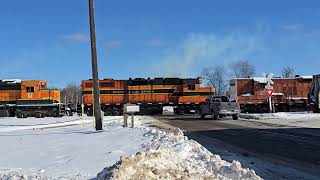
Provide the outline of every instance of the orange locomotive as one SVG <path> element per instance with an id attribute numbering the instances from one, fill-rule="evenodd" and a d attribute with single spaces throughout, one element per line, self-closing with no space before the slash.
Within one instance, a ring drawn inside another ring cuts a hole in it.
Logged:
<path id="1" fill-rule="evenodd" d="M 3 111 L 7 111 L 10 116 L 18 115 L 16 116 L 20 118 L 30 116 L 59 116 L 60 112 L 59 111 L 60 91 L 56 90 L 48 89 L 47 84 L 49 82 L 42 80 L 29 80 L 25 81 L 17 80 L 0 80 L 0 108 Z"/>
<path id="2" fill-rule="evenodd" d="M 147 113 L 151 110 L 161 112 L 163 106 L 174 106 L 177 113 L 194 110 L 197 111 L 199 107 L 199 103 L 204 102 L 208 96 L 214 93 L 214 88 L 208 87 L 199 87 L 203 80 L 200 78 L 189 79 L 171 78 L 165 78 L 145 79 L 141 78 L 131 79 L 127 80 L 121 80 L 105 79 L 99 81 L 100 89 L 100 101 L 102 110 L 108 115 L 117 115 L 122 114 L 122 106 L 126 103 L 139 104 L 140 106 L 141 113 Z M 83 104 L 85 105 L 85 110 L 88 115 L 92 115 L 92 101 L 93 97 L 92 90 L 93 87 L 92 80 L 83 80 L 82 83 Z"/>

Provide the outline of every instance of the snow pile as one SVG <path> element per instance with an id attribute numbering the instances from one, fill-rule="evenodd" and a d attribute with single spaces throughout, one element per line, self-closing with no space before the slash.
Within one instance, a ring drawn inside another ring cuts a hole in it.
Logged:
<path id="1" fill-rule="evenodd" d="M 100 173 L 99 173 L 97 178 L 98 180 L 111 179 L 213 179 L 214 175 L 201 169 L 190 169 L 190 167 L 179 159 L 177 155 L 174 151 L 168 149 L 164 149 L 154 150 L 148 149 L 144 152 L 138 153 L 118 162 L 118 163 L 111 167 L 106 169 Z"/>
<path id="2" fill-rule="evenodd" d="M 288 126 L 292 127 L 292 126 L 296 127 L 315 128 L 320 128 L 320 113 L 297 112 L 296 112 L 279 112 L 277 113 L 248 114 L 241 114 L 240 117 L 249 121 L 253 121 L 263 123 L 273 124 L 277 125 Z"/>
<path id="3" fill-rule="evenodd" d="M 262 179 L 252 170 L 242 168 L 240 163 L 236 161 L 229 163 L 221 159 L 219 155 L 214 155 L 196 141 L 190 140 L 186 137 L 180 129 L 175 130 L 173 133 L 168 133 L 154 129 L 142 128 L 145 132 L 144 136 L 148 137 L 151 139 L 143 145 L 148 149 L 144 152 L 138 153 L 127 158 L 119 161 L 114 166 L 106 168 L 98 174 L 97 179 L 99 180 L 112 179 Z"/>
<path id="4" fill-rule="evenodd" d="M 240 117 L 246 119 L 257 119 L 255 120 L 264 119 L 289 119 L 293 120 L 306 119 L 320 119 L 320 114 L 315 113 L 301 112 L 279 112 L 275 113 L 266 113 L 248 114 L 241 114 Z"/>
<path id="5" fill-rule="evenodd" d="M 280 117 L 275 114 L 277 113 L 263 113 L 255 114 L 251 114 L 245 113 L 247 114 L 240 114 L 240 116 L 238 117 L 245 119 L 253 119 L 257 120 L 262 119 L 280 119 Z"/>
<path id="6" fill-rule="evenodd" d="M 291 113 L 285 112 L 279 112 L 274 114 L 281 119 L 296 119 L 294 120 L 303 119 L 313 119 L 317 118 L 320 119 L 320 115 L 319 113 L 315 113 L 301 112 L 289 112 Z"/>

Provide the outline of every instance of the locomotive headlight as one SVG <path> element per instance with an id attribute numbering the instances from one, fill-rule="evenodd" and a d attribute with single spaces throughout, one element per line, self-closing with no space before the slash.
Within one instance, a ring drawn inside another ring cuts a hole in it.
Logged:
<path id="1" fill-rule="evenodd" d="M 199 82 L 201 85 L 204 81 L 205 80 L 201 77 L 199 77 Z"/>

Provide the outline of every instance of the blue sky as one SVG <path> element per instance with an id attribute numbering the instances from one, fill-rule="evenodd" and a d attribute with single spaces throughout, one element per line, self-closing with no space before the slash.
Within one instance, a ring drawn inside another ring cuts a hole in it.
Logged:
<path id="1" fill-rule="evenodd" d="M 189 1 L 177 0 L 116 0 L 95 0 L 95 8 L 99 71 L 99 78 L 117 78 L 167 76 L 191 77 L 200 75 L 203 68 L 217 64 L 223 64 L 227 65 L 234 61 L 241 60 L 248 60 L 256 66 L 257 75 L 267 72 L 280 73 L 282 67 L 290 65 L 295 68 L 297 74 L 306 75 L 319 73 L 320 62 L 319 58 L 320 52 L 320 1 L 314 0 L 303 1 L 299 0 L 252 0 L 236 1 L 226 0 L 222 1 L 214 0 Z M 91 61 L 89 35 L 88 0 L 31 0 L 27 1 L 15 0 L 3 1 L 0 8 L 0 78 L 41 79 L 49 80 L 51 85 L 60 88 L 70 82 L 78 83 L 83 79 L 91 78 Z"/>

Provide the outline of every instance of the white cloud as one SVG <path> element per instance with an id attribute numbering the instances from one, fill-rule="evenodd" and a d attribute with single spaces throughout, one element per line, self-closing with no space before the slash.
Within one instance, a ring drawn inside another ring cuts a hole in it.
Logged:
<path id="1" fill-rule="evenodd" d="M 81 42 L 85 42 L 89 41 L 89 37 L 85 34 L 81 33 L 73 33 L 71 34 L 63 35 L 62 38 L 66 40 L 76 41 Z"/>
<path id="2" fill-rule="evenodd" d="M 282 29 L 293 32 L 300 33 L 298 34 L 306 37 L 319 37 L 320 35 L 320 31 L 319 29 L 315 29 L 307 30 L 303 24 L 293 24 L 289 25 L 285 25 L 281 26 Z"/>
<path id="3" fill-rule="evenodd" d="M 306 37 L 320 37 L 320 29 L 314 29 L 308 32 L 305 32 L 304 35 Z"/>
<path id="4" fill-rule="evenodd" d="M 304 26 L 303 24 L 291 24 L 289 25 L 282 25 L 281 28 L 288 31 L 295 31 L 295 32 L 303 30 Z"/>
<path id="5" fill-rule="evenodd" d="M 122 42 L 122 41 L 117 40 L 114 40 L 106 42 L 106 47 L 109 48 L 114 48 L 121 47 L 123 43 Z"/>
<path id="6" fill-rule="evenodd" d="M 164 56 L 153 62 L 158 62 L 151 65 L 151 69 L 153 70 L 155 76 L 177 76 L 182 77 L 191 75 L 195 72 L 199 72 L 203 67 L 210 66 L 214 64 L 223 64 L 241 59 L 248 59 L 249 56 L 263 49 L 263 39 L 259 35 L 237 32 L 228 34 L 220 35 L 213 33 L 192 33 L 186 36 L 173 50 L 169 52 Z"/>
<path id="7" fill-rule="evenodd" d="M 161 40 L 155 39 L 150 39 L 152 40 L 145 41 L 145 45 L 147 46 L 154 47 L 158 47 L 163 46 L 163 42 Z"/>

